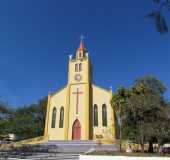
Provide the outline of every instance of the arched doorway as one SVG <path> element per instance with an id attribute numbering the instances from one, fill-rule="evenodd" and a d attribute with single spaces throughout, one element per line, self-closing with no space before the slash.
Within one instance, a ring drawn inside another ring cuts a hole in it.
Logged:
<path id="1" fill-rule="evenodd" d="M 81 127 L 80 123 L 78 119 L 77 118 L 73 124 L 72 131 L 72 140 L 80 140 L 81 138 Z"/>

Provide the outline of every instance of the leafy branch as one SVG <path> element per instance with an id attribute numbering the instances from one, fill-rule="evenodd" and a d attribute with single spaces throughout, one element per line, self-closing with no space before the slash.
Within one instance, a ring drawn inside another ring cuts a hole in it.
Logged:
<path id="1" fill-rule="evenodd" d="M 151 12 L 145 16 L 145 17 L 149 18 L 154 19 L 155 23 L 155 26 L 158 32 L 163 33 L 167 33 L 168 31 L 168 27 L 167 23 L 165 19 L 165 15 L 164 17 L 163 12 L 164 8 L 166 11 L 170 11 L 170 0 L 153 0 L 153 3 L 159 6 L 157 9 Z"/>

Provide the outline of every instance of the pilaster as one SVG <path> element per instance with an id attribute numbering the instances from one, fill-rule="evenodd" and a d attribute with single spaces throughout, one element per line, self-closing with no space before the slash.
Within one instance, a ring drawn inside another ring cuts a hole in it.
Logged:
<path id="1" fill-rule="evenodd" d="M 90 97 L 89 93 L 90 85 L 88 82 L 86 85 L 85 83 L 85 94 L 86 92 L 85 99 L 85 114 L 84 118 L 85 126 L 85 138 L 84 136 L 85 140 L 89 140 L 89 131 L 90 133 L 89 129 L 90 125 L 89 127 L 90 121 L 89 117 L 90 119 L 89 115 L 90 103 Z"/>
<path id="2" fill-rule="evenodd" d="M 68 83 L 67 88 L 66 103 L 65 115 L 64 119 L 65 117 L 64 122 L 64 127 L 65 125 L 64 134 L 65 140 L 68 140 L 69 139 L 68 135 L 69 131 L 69 116 L 70 102 L 70 86 Z"/>
<path id="3" fill-rule="evenodd" d="M 47 103 L 46 117 L 45 123 L 44 136 L 47 136 L 48 132 L 49 119 L 50 105 L 51 96 L 49 93 Z"/>
<path id="4" fill-rule="evenodd" d="M 115 116 L 114 118 L 115 114 L 114 116 L 114 111 L 110 103 L 111 111 L 111 130 L 113 138 L 114 139 L 116 139 L 115 129 L 116 131 L 115 126 Z M 109 99 L 112 99 L 112 87 L 110 90 L 110 94 L 111 98 Z"/>

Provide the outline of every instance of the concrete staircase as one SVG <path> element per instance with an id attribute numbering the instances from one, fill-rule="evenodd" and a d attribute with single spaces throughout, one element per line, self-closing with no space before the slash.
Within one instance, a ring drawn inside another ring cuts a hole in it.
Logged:
<path id="1" fill-rule="evenodd" d="M 78 160 L 79 158 L 79 154 L 95 151 L 116 151 L 118 150 L 118 146 L 115 144 L 99 144 L 95 141 L 89 140 L 91 141 L 85 141 L 79 140 L 81 141 L 52 141 L 44 142 L 40 144 L 34 145 L 27 145 L 23 146 L 20 150 L 14 151 L 9 154 L 10 156 L 7 158 L 10 160 L 20 159 L 37 160 Z"/>
<path id="2" fill-rule="evenodd" d="M 116 151 L 118 150 L 118 146 L 115 144 L 99 144 L 95 141 L 91 140 L 85 141 L 81 140 L 78 140 L 74 141 L 48 141 L 48 142 L 43 144 L 43 145 L 47 145 L 49 148 L 50 153 L 51 152 L 60 153 L 78 153 L 78 154 L 87 152 L 95 150 L 97 150 L 104 151 L 102 150 Z M 53 146 L 54 147 L 49 147 L 51 146 Z"/>
<path id="3" fill-rule="evenodd" d="M 26 156 L 21 158 L 22 157 L 13 158 L 15 157 L 8 158 L 8 160 L 17 160 L 21 159 L 32 160 L 79 160 L 79 154 L 65 154 L 61 153 L 63 154 L 53 153 L 37 153 L 35 154 L 30 156 Z"/>

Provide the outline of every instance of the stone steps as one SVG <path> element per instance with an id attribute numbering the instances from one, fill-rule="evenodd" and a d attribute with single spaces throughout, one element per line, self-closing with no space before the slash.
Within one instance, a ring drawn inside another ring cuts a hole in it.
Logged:
<path id="1" fill-rule="evenodd" d="M 79 159 L 79 155 L 77 154 L 55 154 L 43 153 L 45 154 L 40 153 L 40 154 L 33 155 L 31 156 L 27 156 L 21 159 L 25 160 L 23 159 L 30 160 L 77 160 Z M 10 160 L 18 160 L 21 158 L 7 158 Z"/>
<path id="2" fill-rule="evenodd" d="M 79 154 L 92 152 L 93 151 L 116 151 L 118 150 L 118 146 L 115 144 L 99 144 L 95 141 L 47 141 L 49 142 L 39 144 L 37 145 L 27 145 L 20 150 L 16 152 L 14 151 L 12 157 L 12 152 L 9 159 L 9 160 L 13 160 L 11 159 L 10 158 L 15 158 L 19 159 L 22 155 L 22 159 L 35 160 L 78 160 Z"/>
<path id="3" fill-rule="evenodd" d="M 46 144 L 51 145 L 49 144 L 55 145 L 53 144 L 62 145 L 92 145 L 97 144 L 97 142 L 92 140 L 80 140 L 68 141 L 60 140 L 62 141 L 56 140 L 58 141 L 49 141 L 43 144 Z"/>
<path id="4" fill-rule="evenodd" d="M 50 141 L 46 143 L 43 144 L 43 146 L 48 146 L 49 148 L 49 152 L 51 152 L 58 153 L 56 152 L 63 153 L 74 153 L 78 154 L 87 152 L 91 150 L 105 150 L 114 151 L 118 150 L 118 149 L 117 145 L 113 144 L 103 144 L 99 145 L 96 141 L 84 141 L 80 140 L 82 141 Z"/>
<path id="5" fill-rule="evenodd" d="M 58 141 L 59 140 L 55 141 L 49 141 L 45 143 L 43 143 L 44 146 L 48 146 L 49 148 L 49 152 L 53 152 L 68 153 L 77 153 L 77 154 L 86 152 L 90 149 L 97 145 L 97 143 L 96 142 L 91 140 L 89 141 L 76 140 L 74 141 L 62 141 L 64 140 Z"/>
<path id="6" fill-rule="evenodd" d="M 42 154 L 40 158 L 38 154 L 36 157 L 32 156 L 33 157 L 27 157 L 27 159 L 31 159 L 35 160 L 42 159 L 48 159 L 63 160 L 67 160 L 65 159 L 72 160 L 78 160 L 79 159 L 79 155 L 77 154 L 53 154 L 55 155 L 52 154 L 50 155 L 43 156 Z"/>

